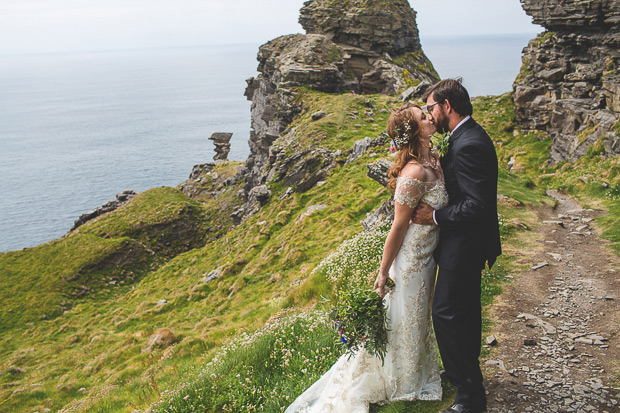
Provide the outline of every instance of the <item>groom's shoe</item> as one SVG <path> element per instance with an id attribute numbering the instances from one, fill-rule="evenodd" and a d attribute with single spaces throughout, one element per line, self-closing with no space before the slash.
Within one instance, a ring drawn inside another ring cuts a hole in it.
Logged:
<path id="1" fill-rule="evenodd" d="M 445 410 L 440 413 L 480 413 L 484 411 L 467 406 L 460 403 L 454 403 L 451 407 L 446 410 Z"/>

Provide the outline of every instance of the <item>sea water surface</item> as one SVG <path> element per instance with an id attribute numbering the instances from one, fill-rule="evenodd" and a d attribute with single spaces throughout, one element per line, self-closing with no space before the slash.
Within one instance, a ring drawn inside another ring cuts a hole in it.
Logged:
<path id="1" fill-rule="evenodd" d="M 498 95 L 512 90 L 512 84 L 520 70 L 521 64 L 522 49 L 527 46 L 529 40 L 535 38 L 536 34 L 518 34 L 514 35 L 488 35 L 452 37 L 420 37 L 423 50 L 432 63 L 442 79 L 447 78 L 462 77 L 464 84 L 471 96 Z"/>
<path id="2" fill-rule="evenodd" d="M 249 154 L 250 104 L 243 95 L 248 77 L 255 76 L 257 44 L 197 48 L 68 54 L 54 54 L 0 57 L 0 251 L 13 250 L 36 245 L 64 235 L 81 214 L 115 198 L 116 193 L 129 188 L 139 192 L 157 186 L 175 186 L 188 178 L 193 165 L 213 160 L 213 142 L 208 139 L 213 132 L 234 132 L 229 160 L 245 160 Z"/>
<path id="3" fill-rule="evenodd" d="M 213 132 L 233 132 L 229 160 L 245 160 L 249 154 L 250 104 L 243 95 L 246 85 L 245 79 L 256 75 L 258 44 L 170 49 L 83 53 L 0 56 L 0 251 L 14 250 L 37 245 L 64 235 L 80 215 L 114 198 L 116 193 L 129 188 L 139 192 L 157 186 L 175 186 L 186 179 L 194 165 L 211 161 L 214 154 L 212 142 L 207 139 Z M 534 35 L 523 35 L 450 38 L 422 38 L 422 47 L 442 78 L 462 76 L 472 96 L 506 93 L 511 90 L 511 85 L 520 67 L 521 50 Z"/>

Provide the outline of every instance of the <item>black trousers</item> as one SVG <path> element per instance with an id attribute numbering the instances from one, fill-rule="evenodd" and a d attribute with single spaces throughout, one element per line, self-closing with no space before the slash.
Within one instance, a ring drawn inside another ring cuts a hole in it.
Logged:
<path id="1" fill-rule="evenodd" d="M 439 349 L 444 366 L 446 376 L 457 388 L 456 402 L 481 409 L 486 409 L 486 398 L 479 361 L 481 346 L 481 277 L 482 265 L 457 271 L 439 269 L 433 302 L 433 323 Z"/>

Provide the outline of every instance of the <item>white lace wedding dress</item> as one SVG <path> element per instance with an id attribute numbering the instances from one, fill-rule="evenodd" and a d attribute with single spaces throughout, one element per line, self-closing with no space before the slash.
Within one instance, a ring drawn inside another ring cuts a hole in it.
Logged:
<path id="1" fill-rule="evenodd" d="M 382 367 L 380 359 L 363 350 L 350 357 L 344 354 L 326 373 L 291 404 L 285 412 L 296 412 L 368 412 L 370 403 L 384 404 L 389 402 L 405 400 L 441 400 L 442 391 L 431 317 L 431 303 L 435 280 L 436 266 L 432 254 L 438 243 L 439 227 L 410 224 L 400 249 L 389 271 L 389 275 L 396 283 L 394 290 L 386 295 L 387 313 L 390 327 L 385 363 Z M 448 199 L 442 180 L 427 183 L 408 177 L 398 177 L 394 201 L 413 208 L 420 201 L 426 202 L 436 209 L 444 207 Z"/>

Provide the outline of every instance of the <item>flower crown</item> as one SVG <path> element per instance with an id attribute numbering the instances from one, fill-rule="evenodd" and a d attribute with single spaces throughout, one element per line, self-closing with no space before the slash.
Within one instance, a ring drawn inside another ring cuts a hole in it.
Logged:
<path id="1" fill-rule="evenodd" d="M 403 125 L 404 131 L 401 132 L 400 126 L 395 129 L 396 135 L 393 139 L 394 144 L 397 149 L 401 148 L 408 144 L 410 140 L 410 136 L 411 126 L 407 120 Z"/>

